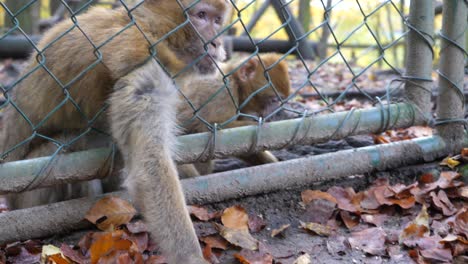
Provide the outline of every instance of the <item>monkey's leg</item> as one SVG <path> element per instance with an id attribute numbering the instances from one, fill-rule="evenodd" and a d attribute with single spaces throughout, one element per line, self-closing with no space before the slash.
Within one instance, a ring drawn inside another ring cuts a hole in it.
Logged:
<path id="1" fill-rule="evenodd" d="M 177 169 L 179 174 L 179 178 L 183 179 L 195 177 L 200 176 L 201 174 L 197 169 L 194 164 L 180 164 L 182 165 L 177 165 Z"/>
<path id="2" fill-rule="evenodd" d="M 126 169 L 128 173 L 125 183 L 134 203 L 141 212 L 147 224 L 152 237 L 159 246 L 163 254 L 168 257 L 168 263 L 180 264 L 184 263 L 193 264 L 208 263 L 203 259 L 200 246 L 187 209 L 183 192 L 172 157 L 176 142 L 175 131 L 175 125 L 178 96 L 172 81 L 154 61 L 150 61 L 118 81 L 110 98 L 111 131 L 123 155 Z"/>
<path id="3" fill-rule="evenodd" d="M 240 156 L 239 158 L 252 165 L 259 165 L 278 162 L 280 161 L 269 151 L 260 151 L 260 152 L 253 154 L 249 154 Z"/>

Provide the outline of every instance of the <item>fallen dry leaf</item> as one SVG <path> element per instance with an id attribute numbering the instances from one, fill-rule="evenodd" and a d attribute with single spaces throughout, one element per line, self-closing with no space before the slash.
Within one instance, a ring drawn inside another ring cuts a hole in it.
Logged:
<path id="1" fill-rule="evenodd" d="M 214 264 L 218 264 L 221 262 L 218 259 L 218 258 L 214 253 L 212 249 L 213 248 L 208 245 L 206 245 L 203 249 L 203 255 L 204 259 L 209 261 L 209 263 Z"/>
<path id="2" fill-rule="evenodd" d="M 248 223 L 249 219 L 248 215 L 246 211 L 243 207 L 239 206 L 233 206 L 224 210 L 221 217 L 221 221 L 225 227 L 231 228 L 233 229 L 248 230 Z"/>
<path id="3" fill-rule="evenodd" d="M 314 233 L 321 236 L 329 236 L 331 235 L 333 231 L 329 226 L 323 225 L 316 223 L 305 223 L 301 221 L 300 223 L 300 227 L 306 230 L 312 231 Z"/>
<path id="4" fill-rule="evenodd" d="M 339 235 L 333 235 L 328 238 L 327 239 L 327 249 L 330 254 L 334 256 L 341 256 L 345 255 L 348 250 L 349 252 L 349 244 L 347 240 L 344 236 Z"/>
<path id="5" fill-rule="evenodd" d="M 128 231 L 134 234 L 138 233 L 147 232 L 148 232 L 147 226 L 146 225 L 143 221 L 139 220 L 131 222 L 130 222 L 125 225 Z"/>
<path id="6" fill-rule="evenodd" d="M 311 258 L 309 254 L 306 253 L 302 255 L 295 260 L 293 264 L 311 264 Z"/>
<path id="7" fill-rule="evenodd" d="M 219 215 L 217 212 L 211 213 L 205 208 L 200 206 L 190 205 L 189 204 L 188 209 L 190 214 L 194 216 L 199 220 L 204 221 L 208 221 L 212 219 L 217 217 Z"/>
<path id="8" fill-rule="evenodd" d="M 318 200 L 313 200 L 306 205 L 306 210 L 302 216 L 301 219 L 305 221 L 306 222 L 313 222 L 321 224 L 326 224 L 328 220 L 332 217 L 335 211 L 336 207 L 336 203 L 333 203 L 328 200 L 322 199 L 316 199 Z"/>
<path id="9" fill-rule="evenodd" d="M 387 215 L 381 214 L 372 214 L 374 215 L 368 214 L 364 214 L 360 216 L 362 220 L 367 223 L 372 224 L 378 227 L 383 225 L 389 218 Z"/>
<path id="10" fill-rule="evenodd" d="M 290 224 L 286 224 L 284 225 L 283 225 L 277 229 L 273 229 L 271 235 L 271 237 L 275 237 L 280 234 L 284 234 L 283 232 L 288 228 L 290 227 Z"/>
<path id="11" fill-rule="evenodd" d="M 91 246 L 90 249 L 90 259 L 92 264 L 97 263 L 102 257 L 107 256 L 113 252 L 120 251 L 128 251 L 133 244 L 130 240 L 122 238 L 123 232 L 121 231 L 117 231 L 113 232 L 108 232 L 101 234 Z M 117 255 L 112 257 L 118 257 Z"/>
<path id="12" fill-rule="evenodd" d="M 266 225 L 266 223 L 262 217 L 258 215 L 254 214 L 249 214 L 248 223 L 249 230 L 253 233 L 257 233 L 261 231 Z"/>
<path id="13" fill-rule="evenodd" d="M 303 203 L 307 205 L 309 203 L 314 200 L 322 199 L 327 200 L 335 204 L 337 204 L 338 203 L 335 197 L 334 197 L 330 194 L 326 192 L 319 191 L 313 190 L 306 190 L 301 193 L 301 196 Z"/>
<path id="14" fill-rule="evenodd" d="M 429 225 L 429 216 L 427 212 L 427 209 L 424 205 L 416 218 L 406 226 L 404 230 L 400 233 L 399 242 L 401 244 L 403 244 L 409 247 L 413 247 L 417 245 L 419 239 L 429 236 L 430 232 Z"/>
<path id="15" fill-rule="evenodd" d="M 352 188 L 346 188 L 346 189 L 339 187 L 335 186 L 326 191 L 330 194 L 337 200 L 338 208 L 349 212 L 359 212 L 359 205 L 353 204 L 353 198 L 356 194 Z"/>
<path id="16" fill-rule="evenodd" d="M 431 197 L 433 202 L 437 209 L 442 210 L 442 211 L 445 216 L 449 216 L 453 215 L 458 211 L 455 207 L 451 202 L 444 191 L 443 190 L 439 190 L 437 194 L 433 191 L 430 194 Z"/>
<path id="17" fill-rule="evenodd" d="M 148 264 L 167 264 L 167 261 L 165 257 L 163 256 L 156 255 L 152 255 L 143 263 Z"/>
<path id="18" fill-rule="evenodd" d="M 257 250 L 258 248 L 258 241 L 254 238 L 251 235 L 248 230 L 249 229 L 239 229 L 231 228 L 217 224 L 216 225 L 217 227 L 221 236 L 225 239 L 231 244 L 245 249 L 253 250 Z"/>
<path id="19" fill-rule="evenodd" d="M 61 251 L 64 256 L 71 260 L 75 263 L 82 264 L 84 264 L 88 262 L 86 258 L 81 254 L 77 251 L 73 250 L 70 246 L 66 244 L 62 244 L 60 248 Z"/>
<path id="20" fill-rule="evenodd" d="M 464 239 L 468 239 L 468 210 L 466 207 L 458 213 L 455 218 L 453 225 L 454 232 L 459 235 L 462 235 L 466 238 Z"/>
<path id="21" fill-rule="evenodd" d="M 346 211 L 341 211 L 340 214 L 340 216 L 343 222 L 348 229 L 350 229 L 358 225 L 360 220 L 359 216 L 355 215 L 352 214 Z"/>
<path id="22" fill-rule="evenodd" d="M 385 244 L 386 238 L 386 234 L 381 227 L 374 227 L 376 228 L 371 228 L 356 232 L 353 232 L 348 240 L 352 248 L 356 248 L 370 254 L 378 256 L 382 256 L 386 255 L 386 249 Z"/>
<path id="23" fill-rule="evenodd" d="M 468 186 L 464 186 L 460 188 L 458 188 L 458 192 L 459 196 L 463 197 L 464 198 L 468 198 Z"/>
<path id="24" fill-rule="evenodd" d="M 85 217 L 86 219 L 97 226 L 100 230 L 107 231 L 112 231 L 116 227 L 125 224 L 129 223 L 136 213 L 135 208 L 128 202 L 124 200 L 117 197 L 107 196 L 97 202 L 87 213 Z"/>
<path id="25" fill-rule="evenodd" d="M 229 247 L 227 246 L 229 246 L 227 241 L 218 235 L 213 235 L 211 236 L 201 237 L 200 240 L 210 247 L 213 248 L 225 250 Z"/>
<path id="26" fill-rule="evenodd" d="M 443 166 L 448 166 L 449 168 L 453 169 L 460 164 L 460 162 L 452 157 L 445 157 L 447 158 L 443 159 L 441 163 L 439 164 Z"/>
<path id="27" fill-rule="evenodd" d="M 234 256 L 240 263 L 245 264 L 272 264 L 273 262 L 273 258 L 271 254 L 267 252 L 255 251 L 243 249 L 238 253 L 235 253 Z"/>

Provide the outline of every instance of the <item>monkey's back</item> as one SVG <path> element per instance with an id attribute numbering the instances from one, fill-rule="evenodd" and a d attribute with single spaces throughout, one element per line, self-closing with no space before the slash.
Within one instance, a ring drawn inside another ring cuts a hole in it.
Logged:
<path id="1" fill-rule="evenodd" d="M 134 25 L 122 31 L 131 21 L 123 9 L 111 10 L 100 8 L 93 8 L 87 12 L 77 17 L 77 24 L 65 20 L 47 32 L 37 46 L 40 53 L 35 52 L 30 58 L 22 75 L 24 79 L 12 88 L 10 93 L 12 101 L 16 107 L 9 105 L 5 110 L 5 120 L 1 150 L 3 152 L 32 135 L 35 127 L 37 132 L 49 135 L 59 132 L 75 129 L 85 129 L 89 126 L 88 122 L 97 116 L 101 111 L 110 92 L 116 80 L 124 75 L 143 62 L 149 55 L 148 49 L 149 45 L 141 33 Z M 105 114 L 101 114 L 94 126 L 100 127 L 105 126 Z M 21 151 L 10 156 L 10 160 L 21 158 Z M 32 123 L 27 122 L 23 115 Z M 14 108 L 20 109 L 21 113 Z"/>

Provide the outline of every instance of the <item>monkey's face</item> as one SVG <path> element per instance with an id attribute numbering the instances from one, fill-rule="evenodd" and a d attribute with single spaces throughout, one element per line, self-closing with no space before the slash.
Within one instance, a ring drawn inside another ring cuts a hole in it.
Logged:
<path id="1" fill-rule="evenodd" d="M 218 35 L 223 26 L 228 8 L 224 0 L 214 1 L 203 0 L 194 5 L 188 12 L 190 21 L 202 38 L 203 39 L 193 44 L 200 47 L 193 47 L 200 54 L 193 54 L 197 57 L 202 56 L 204 57 L 196 64 L 201 73 L 208 73 L 214 71 L 215 67 L 214 63 L 217 61 L 223 61 L 225 58 L 225 51 L 222 44 L 222 39 Z M 222 2 L 224 4 L 223 9 L 219 6 Z"/>

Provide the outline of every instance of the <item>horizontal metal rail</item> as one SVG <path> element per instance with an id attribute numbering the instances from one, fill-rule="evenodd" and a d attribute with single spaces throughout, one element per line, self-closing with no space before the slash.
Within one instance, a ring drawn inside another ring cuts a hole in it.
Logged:
<path id="1" fill-rule="evenodd" d="M 190 163 L 209 159 L 240 155 L 248 152 L 254 148 L 258 150 L 269 149 L 281 149 L 288 145 L 301 144 L 312 144 L 324 142 L 334 139 L 340 139 L 351 135 L 377 133 L 390 128 L 402 128 L 414 125 L 422 125 L 413 123 L 415 113 L 412 105 L 402 103 L 362 110 L 319 115 L 303 118 L 267 123 L 260 128 L 256 126 L 249 126 L 218 131 L 215 136 L 210 133 L 193 134 L 178 137 L 179 143 L 177 163 Z M 58 184 L 89 180 L 100 176 L 99 172 L 105 165 L 109 158 L 110 153 L 109 149 L 95 149 L 87 151 L 59 155 L 52 161 L 47 157 L 6 163 L 0 165 L 0 194 L 12 193 L 24 190 L 37 176 L 41 170 L 48 174 L 41 183 L 37 184 L 36 188 L 51 186 Z"/>

